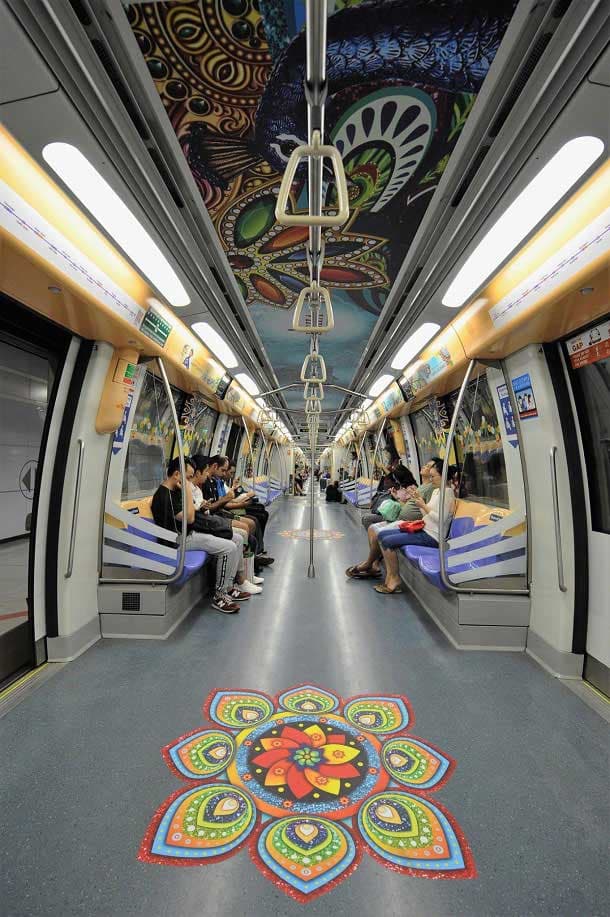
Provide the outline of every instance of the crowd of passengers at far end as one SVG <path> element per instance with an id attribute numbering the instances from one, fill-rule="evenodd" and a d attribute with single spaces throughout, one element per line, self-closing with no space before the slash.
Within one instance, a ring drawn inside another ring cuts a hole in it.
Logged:
<path id="1" fill-rule="evenodd" d="M 227 456 L 219 455 L 210 456 L 194 455 L 185 458 L 186 486 L 183 494 L 179 458 L 174 458 L 168 465 L 166 478 L 159 486 L 152 499 L 152 515 L 157 526 L 180 533 L 185 512 L 187 526 L 186 549 L 205 551 L 215 564 L 212 606 L 218 611 L 225 614 L 238 613 L 241 604 L 262 593 L 264 578 L 260 575 L 264 568 L 275 562 L 265 550 L 264 537 L 269 515 L 253 490 L 244 488 L 236 476 L 236 466 Z"/>

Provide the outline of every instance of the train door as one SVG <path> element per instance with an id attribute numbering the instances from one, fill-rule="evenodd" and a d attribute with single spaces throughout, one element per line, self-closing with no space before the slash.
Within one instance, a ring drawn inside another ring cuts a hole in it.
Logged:
<path id="1" fill-rule="evenodd" d="M 2 315 L 0 319 L 0 657 L 0 685 L 33 667 L 36 660 L 33 597 L 34 563 L 44 564 L 44 557 L 35 558 L 34 548 L 40 477 L 55 385 L 63 363 L 68 335 L 22 309 L 8 297 L 0 296 Z"/>
<path id="2" fill-rule="evenodd" d="M 565 340 L 563 347 L 572 389 L 576 422 L 580 431 L 588 494 L 587 507 L 582 507 L 587 514 L 589 575 L 588 608 L 585 650 L 584 678 L 610 697 L 610 317 Z"/>

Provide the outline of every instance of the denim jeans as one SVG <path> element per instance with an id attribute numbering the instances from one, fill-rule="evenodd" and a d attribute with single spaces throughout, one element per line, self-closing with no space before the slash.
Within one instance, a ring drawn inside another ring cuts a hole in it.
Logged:
<path id="1" fill-rule="evenodd" d="M 430 547 L 438 547 L 438 542 L 423 530 L 410 533 L 401 531 L 393 528 L 388 530 L 380 530 L 378 537 L 378 541 L 381 548 L 386 549 L 394 549 L 408 545 L 416 545 Z"/>

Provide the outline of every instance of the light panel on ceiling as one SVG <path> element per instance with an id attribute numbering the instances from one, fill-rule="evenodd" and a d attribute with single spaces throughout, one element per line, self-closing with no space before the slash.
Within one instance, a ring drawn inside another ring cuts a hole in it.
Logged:
<path id="1" fill-rule="evenodd" d="M 132 261 L 173 307 L 184 307 L 190 303 L 190 298 L 176 273 L 152 238 L 118 195 L 77 147 L 63 142 L 53 142 L 44 147 L 42 153 L 44 159 L 66 185 Z"/>
<path id="2" fill-rule="evenodd" d="M 451 283 L 442 299 L 443 305 L 452 308 L 460 308 L 493 273 L 588 170 L 604 151 L 604 142 L 596 136 L 583 136 L 572 139 L 562 146 L 497 220 L 476 247 Z"/>

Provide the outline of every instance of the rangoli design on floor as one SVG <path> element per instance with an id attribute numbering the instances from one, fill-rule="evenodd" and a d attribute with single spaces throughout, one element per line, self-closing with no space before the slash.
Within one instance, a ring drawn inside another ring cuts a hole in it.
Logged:
<path id="1" fill-rule="evenodd" d="M 338 540 L 344 537 L 344 533 L 336 530 L 313 529 L 313 536 L 314 540 Z M 277 533 L 282 537 L 300 540 L 309 540 L 310 534 L 310 529 L 303 529 L 301 530 L 285 530 Z"/>
<path id="2" fill-rule="evenodd" d="M 410 704 L 405 696 L 358 696 L 345 700 L 313 685 L 298 685 L 274 698 L 251 690 L 213 690 L 204 704 L 204 716 L 210 723 L 187 734 L 161 749 L 168 768 L 189 785 L 174 792 L 157 811 L 142 842 L 138 859 L 152 863 L 187 866 L 203 866 L 231 856 L 247 845 L 252 859 L 260 871 L 286 893 L 304 904 L 331 889 L 354 872 L 365 852 L 385 866 L 406 875 L 438 879 L 474 878 L 476 871 L 470 849 L 453 817 L 430 795 L 446 782 L 456 764 L 448 755 L 409 732 L 415 722 Z"/>

